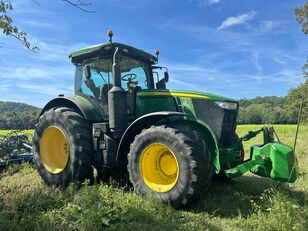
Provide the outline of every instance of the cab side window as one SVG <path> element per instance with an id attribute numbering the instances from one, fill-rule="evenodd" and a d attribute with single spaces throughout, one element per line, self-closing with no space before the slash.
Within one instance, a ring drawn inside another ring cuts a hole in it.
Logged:
<path id="1" fill-rule="evenodd" d="M 111 83 L 112 85 L 112 76 L 111 72 L 103 69 L 100 69 L 96 63 L 91 63 L 93 64 L 86 64 L 91 67 L 90 68 L 91 78 L 87 79 L 84 72 L 82 72 L 81 89 L 83 93 L 97 98 L 101 98 L 101 91 L 103 86 L 106 85 L 110 86 Z"/>

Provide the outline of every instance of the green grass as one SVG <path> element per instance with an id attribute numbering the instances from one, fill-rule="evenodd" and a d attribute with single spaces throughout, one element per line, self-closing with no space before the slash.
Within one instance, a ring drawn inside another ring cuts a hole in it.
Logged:
<path id="1" fill-rule="evenodd" d="M 0 138 L 9 134 L 17 133 L 18 134 L 26 134 L 32 136 L 33 136 L 34 132 L 34 130 L 24 130 L 20 132 L 16 132 L 15 130 L 0 130 Z"/>
<path id="2" fill-rule="evenodd" d="M 175 210 L 168 205 L 164 205 L 149 198 L 141 198 L 129 190 L 105 185 L 85 186 L 79 189 L 72 184 L 66 191 L 46 186 L 33 168 L 26 164 L 18 166 L 12 166 L 0 175 L 0 230 L 127 230 L 289 230 L 307 230 L 308 226 L 308 145 L 307 141 L 308 133 L 308 126 L 302 126 L 300 130 L 297 149 L 298 157 L 301 170 L 299 179 L 293 184 L 281 183 L 249 174 L 228 183 L 214 181 L 209 191 L 204 198 L 188 210 Z M 275 127 L 282 141 L 292 146 L 296 127 L 292 125 L 277 125 Z M 238 134 L 243 136 L 247 131 L 261 128 L 256 125 L 243 125 L 238 127 Z M 249 151 L 249 145 L 261 142 L 261 136 L 245 144 L 245 150 Z"/>

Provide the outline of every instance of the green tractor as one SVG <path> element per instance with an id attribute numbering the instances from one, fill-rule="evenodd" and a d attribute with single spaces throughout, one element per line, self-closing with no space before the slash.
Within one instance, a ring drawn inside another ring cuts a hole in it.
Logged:
<path id="1" fill-rule="evenodd" d="M 168 202 L 176 208 L 186 207 L 206 192 L 215 174 L 230 178 L 238 177 L 249 171 L 261 176 L 292 183 L 296 180 L 297 162 L 292 148 L 275 140 L 274 131 L 270 128 L 264 128 L 255 132 L 249 132 L 246 136 L 238 137 L 235 131 L 239 102 L 229 98 L 212 94 L 188 91 L 167 90 L 166 85 L 170 76 L 166 67 L 157 66 L 159 50 L 154 56 L 143 51 L 127 45 L 112 42 L 112 31 L 108 31 L 110 42 L 85 48 L 69 54 L 70 59 L 76 67 L 75 78 L 75 95 L 71 97 L 60 95 L 46 104 L 40 115 L 33 139 L 33 153 L 38 172 L 47 184 L 65 187 L 71 182 L 82 182 L 88 178 L 92 183 L 96 177 L 105 180 L 116 174 L 124 179 L 127 175 L 136 192 L 141 195 L 151 194 L 155 198 L 164 202 Z M 242 141 L 250 139 L 263 130 L 265 143 L 251 147 L 250 158 L 245 161 Z"/>

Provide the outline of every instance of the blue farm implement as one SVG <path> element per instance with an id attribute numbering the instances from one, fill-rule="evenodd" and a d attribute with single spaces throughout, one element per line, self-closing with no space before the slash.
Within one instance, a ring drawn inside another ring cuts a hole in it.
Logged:
<path id="1" fill-rule="evenodd" d="M 8 164 L 12 163 L 31 162 L 32 162 L 33 158 L 32 149 L 32 144 L 27 135 L 18 135 L 10 133 L 11 134 L 5 135 L 7 136 L 0 137 L 0 169 L 1 169 L 5 168 Z"/>

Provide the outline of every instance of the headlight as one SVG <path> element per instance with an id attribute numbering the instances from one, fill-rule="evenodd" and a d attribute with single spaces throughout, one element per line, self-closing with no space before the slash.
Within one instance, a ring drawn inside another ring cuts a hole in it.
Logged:
<path id="1" fill-rule="evenodd" d="M 220 107 L 226 109 L 234 110 L 237 109 L 237 103 L 229 102 L 215 101 L 216 104 Z"/>

